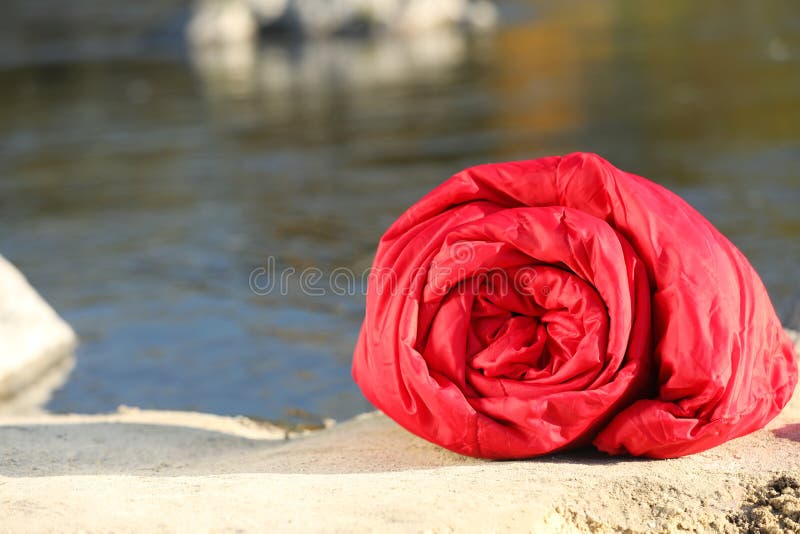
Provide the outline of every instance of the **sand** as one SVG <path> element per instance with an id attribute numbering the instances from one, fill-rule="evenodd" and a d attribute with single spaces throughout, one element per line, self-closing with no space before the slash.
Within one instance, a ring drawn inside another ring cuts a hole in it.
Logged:
<path id="1" fill-rule="evenodd" d="M 487 462 L 458 456 L 410 435 L 379 413 L 366 414 L 326 430 L 290 436 L 283 429 L 251 420 L 181 412 L 146 411 L 128 407 L 109 415 L 56 415 L 0 416 L 0 532 L 36 532 L 375 531 L 620 532 L 751 531 L 778 532 L 800 528 L 800 394 L 796 394 L 791 404 L 768 428 L 701 454 L 680 459 L 659 461 L 609 457 L 589 450 L 525 461 Z"/>
<path id="2" fill-rule="evenodd" d="M 671 531 L 737 531 L 737 525 L 777 525 L 799 513 L 797 494 L 776 502 L 774 482 L 780 475 L 800 476 L 800 402 L 797 397 L 791 406 L 767 429 L 701 454 L 681 459 L 658 461 L 612 458 L 586 451 L 521 462 L 486 462 L 457 456 L 408 434 L 382 415 L 368 414 L 325 430 L 287 440 L 285 431 L 246 420 L 187 413 L 126 410 L 112 415 L 4 417 L 0 422 L 0 531 L 21 532 L 263 531 L 463 531 Z"/>

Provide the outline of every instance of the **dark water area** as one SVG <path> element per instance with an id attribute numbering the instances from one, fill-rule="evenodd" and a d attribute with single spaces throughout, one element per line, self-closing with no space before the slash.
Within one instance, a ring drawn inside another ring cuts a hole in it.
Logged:
<path id="1" fill-rule="evenodd" d="M 0 41 L 0 252 L 16 264 L 80 335 L 76 369 L 46 407 L 53 411 L 98 412 L 121 404 L 285 419 L 296 409 L 341 419 L 369 408 L 350 378 L 349 363 L 364 307 L 360 290 L 311 296 L 295 283 L 266 295 L 250 289 L 251 273 L 274 258 L 276 270 L 316 268 L 327 276 L 339 267 L 362 273 L 382 232 L 410 203 L 455 172 L 473 164 L 581 151 L 596 151 L 624 169 L 649 177 L 682 195 L 745 252 L 763 278 L 779 311 L 791 306 L 797 292 L 800 257 L 800 10 L 796 2 L 691 2 L 575 1 L 502 4 L 503 24 L 493 35 L 475 36 L 446 32 L 411 39 L 341 40 L 190 50 L 180 36 L 181 4 L 165 2 L 12 1 L 4 3 Z"/>

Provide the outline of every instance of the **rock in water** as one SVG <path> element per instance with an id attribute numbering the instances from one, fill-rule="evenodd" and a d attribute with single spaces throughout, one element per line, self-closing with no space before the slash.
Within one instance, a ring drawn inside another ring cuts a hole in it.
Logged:
<path id="1" fill-rule="evenodd" d="M 188 40 L 192 43 L 198 45 L 235 43 L 252 41 L 255 37 L 258 27 L 255 17 L 247 4 L 239 0 L 199 0 L 196 5 L 186 30 Z"/>
<path id="2" fill-rule="evenodd" d="M 0 403 L 21 393 L 71 356 L 77 340 L 74 332 L 41 297 L 20 272 L 4 258 L 0 255 Z"/>
<path id="3" fill-rule="evenodd" d="M 325 37 L 343 35 L 399 34 L 409 36 L 444 28 L 460 28 L 472 31 L 489 30 L 497 24 L 497 9 L 490 0 L 195 0 L 186 32 L 187 39 L 192 46 L 219 45 L 254 42 L 258 33 L 283 33 L 303 37 Z"/>

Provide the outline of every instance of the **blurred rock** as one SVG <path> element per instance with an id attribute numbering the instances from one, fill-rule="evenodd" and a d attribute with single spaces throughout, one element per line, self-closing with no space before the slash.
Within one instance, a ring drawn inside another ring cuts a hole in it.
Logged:
<path id="1" fill-rule="evenodd" d="M 49 393 L 62 382 L 71 367 L 72 354 L 77 340 L 74 332 L 41 297 L 14 266 L 0 255 L 0 401 L 4 406 L 2 411 L 8 412 L 8 406 L 16 406 L 15 411 L 30 412 L 32 406 L 43 404 L 49 397 Z"/>
<path id="2" fill-rule="evenodd" d="M 258 32 L 282 32 L 294 35 L 316 37 L 339 35 L 361 35 L 385 33 L 411 35 L 447 27 L 457 27 L 478 31 L 490 29 L 497 23 L 497 13 L 494 4 L 488 0 L 197 0 L 187 30 L 187 38 L 192 45 L 252 40 Z"/>
<path id="3" fill-rule="evenodd" d="M 400 4 L 395 12 L 390 13 L 390 18 L 384 22 L 394 31 L 411 34 L 449 26 L 459 26 L 469 29 L 485 30 L 495 26 L 497 17 L 494 5 L 487 0 L 472 1 L 468 0 L 409 0 Z"/>
<path id="4" fill-rule="evenodd" d="M 255 37 L 258 28 L 256 19 L 252 11 L 245 2 L 238 0 L 198 0 L 188 24 L 186 32 L 188 40 L 192 43 L 200 45 L 249 41 Z"/>

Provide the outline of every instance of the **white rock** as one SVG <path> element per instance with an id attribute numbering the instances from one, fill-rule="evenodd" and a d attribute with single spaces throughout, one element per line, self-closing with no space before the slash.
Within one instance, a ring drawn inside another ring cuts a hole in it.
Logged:
<path id="1" fill-rule="evenodd" d="M 273 29 L 278 27 L 300 35 L 319 37 L 364 30 L 374 33 L 388 33 L 413 35 L 448 27 L 460 27 L 475 30 L 488 30 L 497 23 L 496 8 L 490 0 L 196 0 L 187 30 L 187 38 L 193 46 L 253 41 L 259 29 Z"/>
<path id="2" fill-rule="evenodd" d="M 252 41 L 256 36 L 258 25 L 252 9 L 242 0 L 200 0 L 195 5 L 186 32 L 188 40 L 195 45 L 220 44 Z"/>
<path id="3" fill-rule="evenodd" d="M 73 331 L 40 296 L 19 271 L 0 255 L 0 402 L 6 401 L 21 394 L 30 386 L 51 374 L 54 368 L 63 368 L 65 361 L 71 358 L 77 339 Z"/>
<path id="4" fill-rule="evenodd" d="M 374 31 L 413 35 L 443 28 L 457 26 L 480 30 L 485 30 L 494 26 L 497 19 L 495 7 L 489 0 L 287 0 L 287 11 L 293 13 L 302 33 L 319 36 L 344 31 L 360 24 L 365 25 Z"/>
<path id="5" fill-rule="evenodd" d="M 392 29 L 404 33 L 414 33 L 427 31 L 441 27 L 460 23 L 469 5 L 466 0 L 408 0 L 398 13 Z"/>

